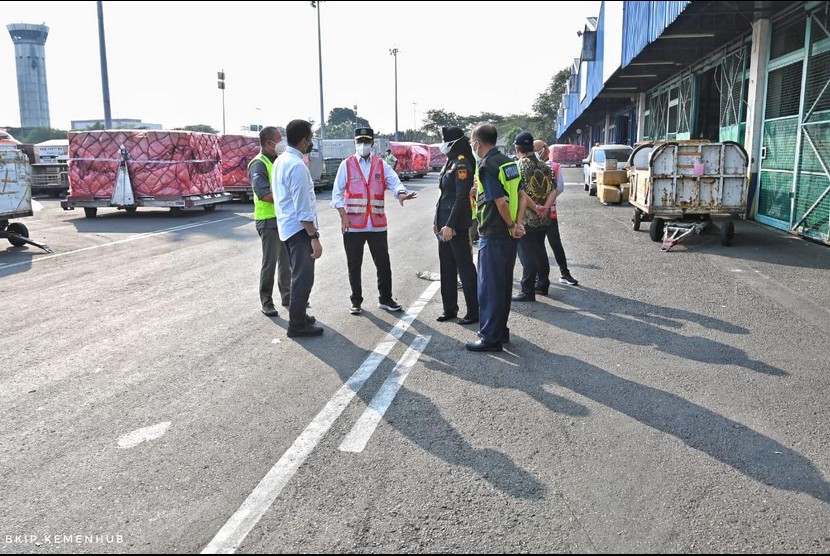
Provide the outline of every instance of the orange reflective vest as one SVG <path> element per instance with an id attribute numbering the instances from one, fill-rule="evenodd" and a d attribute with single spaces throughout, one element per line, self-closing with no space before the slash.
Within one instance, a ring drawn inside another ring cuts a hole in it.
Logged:
<path id="1" fill-rule="evenodd" d="M 347 180 L 345 192 L 345 210 L 347 214 L 350 229 L 366 229 L 370 213 L 373 228 L 387 228 L 387 220 L 385 214 L 385 199 L 386 183 L 383 162 L 380 158 L 373 154 L 371 158 L 370 174 L 368 179 L 364 176 L 356 155 L 350 156 L 346 162 Z"/>

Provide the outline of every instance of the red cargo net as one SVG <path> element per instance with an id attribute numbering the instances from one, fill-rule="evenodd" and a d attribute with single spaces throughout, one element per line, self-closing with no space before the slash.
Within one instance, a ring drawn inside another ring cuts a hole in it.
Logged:
<path id="1" fill-rule="evenodd" d="M 171 198 L 220 192 L 224 191 L 221 175 L 219 144 L 217 135 L 182 131 L 112 130 L 101 131 L 73 132 L 69 134 L 69 166 L 70 196 L 77 198 L 111 197 L 120 160 L 119 148 L 122 144 L 127 150 L 129 171 L 135 197 Z"/>
<path id="2" fill-rule="evenodd" d="M 247 170 L 249 162 L 260 152 L 260 143 L 258 138 L 238 135 L 224 135 L 219 137 L 219 143 L 221 158 L 222 182 L 225 187 L 237 185 L 251 186 Z"/>

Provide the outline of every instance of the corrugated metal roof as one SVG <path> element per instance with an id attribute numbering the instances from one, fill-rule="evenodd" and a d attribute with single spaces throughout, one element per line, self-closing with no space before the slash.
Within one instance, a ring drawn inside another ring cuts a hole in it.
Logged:
<path id="1" fill-rule="evenodd" d="M 629 1 L 624 1 L 623 30 L 623 48 L 622 67 L 626 67 L 646 46 L 658 38 L 669 25 L 675 21 L 691 2 L 687 1 Z"/>

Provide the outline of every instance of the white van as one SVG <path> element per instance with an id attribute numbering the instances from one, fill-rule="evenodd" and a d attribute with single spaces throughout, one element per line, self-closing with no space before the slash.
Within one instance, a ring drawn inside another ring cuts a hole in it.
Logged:
<path id="1" fill-rule="evenodd" d="M 605 170 L 605 160 L 617 159 L 617 170 L 625 170 L 627 161 L 633 150 L 629 145 L 615 145 L 614 144 L 597 146 L 592 148 L 587 158 L 582 160 L 584 179 L 584 190 L 588 192 L 590 196 L 595 196 L 597 192 L 596 173 Z"/>

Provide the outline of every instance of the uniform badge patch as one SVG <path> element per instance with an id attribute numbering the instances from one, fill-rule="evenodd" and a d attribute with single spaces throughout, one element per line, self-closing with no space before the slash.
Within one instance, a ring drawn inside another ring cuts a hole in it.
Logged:
<path id="1" fill-rule="evenodd" d="M 468 177 L 467 169 L 466 166 L 460 165 L 459 165 L 457 169 L 457 176 L 459 180 L 466 180 Z"/>
<path id="2" fill-rule="evenodd" d="M 520 171 L 518 167 L 519 166 L 514 163 L 510 164 L 506 164 L 502 167 L 503 169 L 504 175 L 506 179 L 511 180 L 515 179 L 520 178 Z"/>

